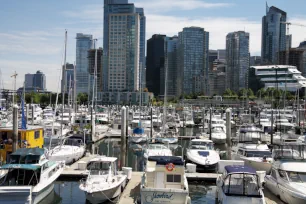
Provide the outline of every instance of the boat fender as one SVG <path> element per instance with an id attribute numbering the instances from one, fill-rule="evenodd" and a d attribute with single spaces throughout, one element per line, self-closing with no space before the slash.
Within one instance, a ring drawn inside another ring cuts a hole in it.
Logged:
<path id="1" fill-rule="evenodd" d="M 187 200 L 187 204 L 191 204 L 191 199 L 188 195 Z"/>

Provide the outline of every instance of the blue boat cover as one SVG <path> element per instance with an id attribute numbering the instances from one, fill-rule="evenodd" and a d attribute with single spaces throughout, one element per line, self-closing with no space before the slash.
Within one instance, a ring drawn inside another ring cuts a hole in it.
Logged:
<path id="1" fill-rule="evenodd" d="M 2 166 L 1 165 L 0 169 L 19 169 L 32 170 L 34 171 L 39 169 L 41 167 L 37 165 L 27 164 L 6 164 Z"/>
<path id="2" fill-rule="evenodd" d="M 228 174 L 231 173 L 243 173 L 256 174 L 256 170 L 251 167 L 247 166 L 235 165 L 227 165 L 229 166 L 225 166 L 225 170 L 226 170 Z"/>
<path id="3" fill-rule="evenodd" d="M 150 161 L 156 161 L 156 164 L 161 165 L 165 165 L 171 163 L 173 163 L 175 165 L 184 165 L 184 162 L 182 158 L 177 156 L 151 156 L 147 159 Z"/>
<path id="4" fill-rule="evenodd" d="M 138 127 L 134 129 L 133 132 L 135 134 L 143 134 L 144 133 L 144 129 L 142 128 L 138 128 Z"/>
<path id="5" fill-rule="evenodd" d="M 43 155 L 45 150 L 42 148 L 22 148 L 18 149 L 10 155 L 28 156 L 31 155 L 31 156 L 36 155 L 34 156 L 39 156 Z"/>
<path id="6" fill-rule="evenodd" d="M 198 151 L 198 154 L 201 156 L 205 157 L 209 156 L 209 151 Z"/>

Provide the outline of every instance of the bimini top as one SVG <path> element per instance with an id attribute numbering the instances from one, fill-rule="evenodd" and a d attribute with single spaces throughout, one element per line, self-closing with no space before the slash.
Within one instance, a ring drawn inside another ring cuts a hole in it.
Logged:
<path id="1" fill-rule="evenodd" d="M 31 170 L 35 171 L 39 169 L 40 169 L 41 166 L 37 165 L 29 164 L 6 164 L 2 166 L 1 165 L 0 169 L 18 169 Z"/>
<path id="2" fill-rule="evenodd" d="M 234 165 L 227 165 L 229 166 L 225 166 L 225 170 L 226 170 L 228 174 L 233 173 L 241 173 L 256 174 L 255 168 L 254 170 L 253 168 L 248 166 Z"/>
<path id="3" fill-rule="evenodd" d="M 29 156 L 27 155 L 35 156 L 39 156 L 44 155 L 44 151 L 46 151 L 42 148 L 22 148 L 18 149 L 10 155 L 23 156 Z"/>
<path id="4" fill-rule="evenodd" d="M 142 128 L 135 128 L 133 131 L 134 134 L 143 134 L 144 133 L 144 129 Z"/>
<path id="5" fill-rule="evenodd" d="M 165 165 L 171 163 L 173 163 L 175 165 L 184 165 L 184 161 L 181 157 L 175 156 L 150 156 L 148 159 L 148 161 L 155 161 L 157 165 Z"/>

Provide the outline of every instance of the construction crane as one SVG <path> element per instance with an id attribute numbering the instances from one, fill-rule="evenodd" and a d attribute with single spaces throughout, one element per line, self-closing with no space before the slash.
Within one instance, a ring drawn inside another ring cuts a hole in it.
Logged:
<path id="1" fill-rule="evenodd" d="M 306 27 L 306 25 L 296 23 L 286 22 L 280 22 L 280 23 L 288 25 L 287 26 L 287 35 L 289 35 L 289 26 L 292 25 L 304 27 Z"/>

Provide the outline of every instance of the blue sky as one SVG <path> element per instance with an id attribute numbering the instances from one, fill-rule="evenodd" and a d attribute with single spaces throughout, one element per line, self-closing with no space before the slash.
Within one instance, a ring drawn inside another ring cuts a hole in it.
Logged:
<path id="1" fill-rule="evenodd" d="M 0 10 L 0 68 L 2 72 L 2 83 L 5 88 L 13 88 L 12 81 L 10 77 L 15 71 L 19 74 L 17 78 L 17 87 L 21 86 L 24 80 L 24 74 L 33 73 L 39 69 L 47 75 L 47 90 L 57 91 L 58 79 L 61 67 L 64 43 L 64 31 L 68 29 L 68 40 L 67 61 L 73 63 L 75 59 L 75 36 L 77 32 L 91 34 L 99 39 L 98 45 L 102 47 L 103 29 L 103 0 L 54 0 L 50 1 L 36 0 L 2 0 Z M 225 49 L 225 37 L 228 32 L 243 30 L 250 32 L 250 51 L 252 55 L 260 55 L 261 43 L 261 20 L 265 12 L 266 1 L 261 0 L 166 0 L 128 0 L 137 6 L 144 8 L 147 19 L 147 39 L 155 33 L 166 34 L 171 36 L 177 34 L 183 27 L 192 26 L 200 26 L 210 33 L 210 49 Z M 306 25 L 306 0 L 269 0 L 268 3 L 286 11 L 288 16 L 288 21 Z M 297 46 L 299 42 L 306 39 L 306 28 L 297 26 L 290 26 L 290 32 L 293 36 L 293 46 Z"/>

